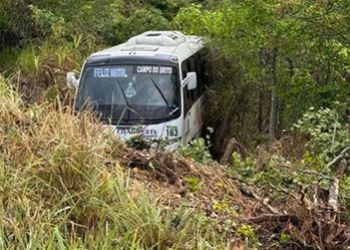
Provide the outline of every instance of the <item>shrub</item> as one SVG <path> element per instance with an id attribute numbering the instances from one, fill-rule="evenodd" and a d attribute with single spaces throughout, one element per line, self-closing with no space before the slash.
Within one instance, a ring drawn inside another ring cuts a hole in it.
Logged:
<path id="1" fill-rule="evenodd" d="M 209 149 L 204 139 L 203 138 L 199 138 L 194 140 L 188 145 L 181 145 L 178 150 L 179 153 L 185 157 L 190 157 L 194 159 L 196 161 L 200 163 L 207 164 L 213 161 L 209 151 Z"/>
<path id="2" fill-rule="evenodd" d="M 314 110 L 314 108 L 310 108 L 303 116 L 294 126 L 298 130 L 308 136 L 310 139 L 306 146 L 313 155 L 318 155 L 324 162 L 328 162 L 332 160 L 344 147 L 350 143 L 350 140 L 346 124 L 340 112 L 335 109 L 326 108 L 322 108 L 318 110 Z"/>

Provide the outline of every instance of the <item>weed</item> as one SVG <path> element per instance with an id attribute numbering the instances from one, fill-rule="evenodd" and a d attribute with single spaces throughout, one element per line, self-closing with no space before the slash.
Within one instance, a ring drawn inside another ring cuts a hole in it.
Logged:
<path id="1" fill-rule="evenodd" d="M 252 226 L 246 224 L 242 224 L 237 230 L 237 233 L 242 236 L 246 237 L 246 238 L 251 244 L 255 245 L 259 244 L 258 238 L 257 237 Z"/>
<path id="2" fill-rule="evenodd" d="M 282 245 L 283 244 L 288 243 L 290 239 L 290 236 L 286 233 L 283 232 L 280 234 L 279 241 Z"/>
<path id="3" fill-rule="evenodd" d="M 185 157 L 190 157 L 194 159 L 196 161 L 200 163 L 207 164 L 211 163 L 213 161 L 209 151 L 209 149 L 204 139 L 203 138 L 199 138 L 194 140 L 188 145 L 184 145 L 180 146 L 178 152 Z"/>
<path id="4" fill-rule="evenodd" d="M 214 210 L 214 212 L 219 213 L 225 213 L 229 214 L 233 216 L 237 216 L 238 214 L 230 205 L 226 200 L 218 201 L 215 200 L 212 206 Z"/>
<path id="5" fill-rule="evenodd" d="M 197 177 L 187 177 L 185 178 L 184 179 L 185 185 L 192 191 L 194 192 L 199 190 L 200 189 L 200 185 L 201 183 L 199 178 Z"/>

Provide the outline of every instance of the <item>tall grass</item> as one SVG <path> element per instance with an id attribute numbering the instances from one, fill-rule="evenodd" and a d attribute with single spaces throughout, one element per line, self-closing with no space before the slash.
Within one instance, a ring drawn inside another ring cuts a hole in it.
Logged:
<path id="1" fill-rule="evenodd" d="M 52 101 L 59 93 L 61 100 L 66 98 L 68 88 L 66 85 L 66 73 L 69 71 L 79 72 L 84 61 L 90 54 L 101 49 L 102 45 L 96 42 L 96 39 L 91 36 L 78 34 L 67 37 L 49 37 L 39 43 L 38 41 L 27 44 L 22 50 L 5 48 L 0 51 L 0 65 L 2 73 L 8 76 L 15 76 L 16 82 L 24 100 L 28 103 L 40 103 L 47 100 Z"/>
<path id="2" fill-rule="evenodd" d="M 16 55 L 17 64 L 16 69 L 21 71 L 26 75 L 32 74 L 38 76 L 44 71 L 47 70 L 46 67 L 53 67 L 53 70 L 78 70 L 86 57 L 93 52 L 97 51 L 100 47 L 94 43 L 94 39 L 91 37 L 84 37 L 81 35 L 75 35 L 69 40 L 57 38 L 49 38 L 41 43 L 33 43 L 28 45 Z"/>
<path id="3" fill-rule="evenodd" d="M 132 184 L 127 173 L 120 165 L 118 159 L 115 155 L 122 154 L 124 147 L 122 143 L 116 141 L 86 114 L 75 117 L 68 111 L 63 111 L 53 105 L 38 105 L 30 106 L 24 105 L 18 95 L 10 89 L 6 79 L 0 75 L 0 221 L 0 249 L 168 249 L 215 249 L 225 248 L 225 240 L 220 238 L 213 229 L 210 222 L 204 216 L 186 208 L 175 210 L 166 209 L 162 204 L 149 198 L 145 186 Z"/>

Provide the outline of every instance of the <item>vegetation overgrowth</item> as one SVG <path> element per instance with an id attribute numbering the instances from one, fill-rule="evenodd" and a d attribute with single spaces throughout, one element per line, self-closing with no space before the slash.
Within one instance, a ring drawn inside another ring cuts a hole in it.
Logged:
<path id="1" fill-rule="evenodd" d="M 350 148 L 348 118 L 350 69 L 350 8 L 347 1 L 284 1 L 280 0 L 216 1 L 175 0 L 145 1 L 103 0 L 88 1 L 15 0 L 0 2 L 0 219 L 0 249 L 212 249 L 251 248 L 276 249 L 346 249 L 349 245 L 350 180 L 348 162 Z M 181 147 L 179 152 L 182 156 L 131 150 L 123 143 L 116 140 L 88 113 L 75 116 L 70 109 L 72 92 L 66 87 L 66 72 L 71 71 L 78 73 L 86 56 L 102 48 L 117 44 L 142 31 L 176 29 L 185 33 L 205 36 L 207 41 L 211 85 L 207 92 L 206 125 L 215 128 L 209 138 L 196 140 L 190 145 Z M 209 150 L 218 158 L 226 153 L 227 145 L 237 140 L 247 147 L 243 152 L 241 143 L 230 154 L 226 167 L 219 166 L 211 157 Z M 332 199 L 337 186 L 339 194 Z"/>
<path id="2" fill-rule="evenodd" d="M 182 249 L 205 248 L 224 245 L 227 243 L 212 231 L 209 223 L 202 227 L 199 213 L 185 207 L 170 211 L 162 204 L 152 200 L 144 191 L 145 185 L 135 185 L 128 174 L 121 166 L 120 160 L 126 145 L 113 139 L 111 135 L 103 131 L 100 125 L 91 121 L 90 115 L 82 115 L 78 117 L 51 104 L 34 105 L 27 108 L 17 94 L 9 90 L 4 78 L 1 78 L 0 85 L 1 92 L 0 117 L 1 126 L 0 133 L 1 156 L 0 160 L 1 176 L 1 249 L 8 249 L 82 249 L 116 249 L 129 248 L 136 249 L 163 248 Z M 175 219 L 180 222 L 173 226 Z"/>

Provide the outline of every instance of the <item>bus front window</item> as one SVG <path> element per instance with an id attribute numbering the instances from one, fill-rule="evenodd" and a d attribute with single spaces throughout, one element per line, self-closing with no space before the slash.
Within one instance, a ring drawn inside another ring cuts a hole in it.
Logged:
<path id="1" fill-rule="evenodd" d="M 110 122 L 113 124 L 120 122 L 120 124 L 146 124 L 162 122 L 178 117 L 180 113 L 180 84 L 178 78 L 177 68 L 174 66 L 152 65 L 105 65 L 101 66 L 87 66 L 83 73 L 77 96 L 75 109 L 80 110 L 86 107 L 92 107 L 95 112 L 99 113 L 102 120 Z"/>

